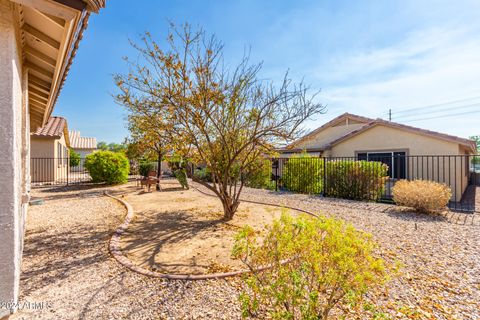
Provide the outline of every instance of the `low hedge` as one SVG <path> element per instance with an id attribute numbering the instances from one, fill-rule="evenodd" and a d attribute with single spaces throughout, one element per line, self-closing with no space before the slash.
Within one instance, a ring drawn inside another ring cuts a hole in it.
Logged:
<path id="1" fill-rule="evenodd" d="M 341 160 L 335 161 L 327 161 L 326 168 L 326 183 L 325 194 L 330 197 L 333 197 L 356 200 L 371 200 L 375 201 L 380 199 L 384 192 L 386 182 L 388 178 L 388 166 L 380 162 L 371 161 Z"/>
<path id="2" fill-rule="evenodd" d="M 283 184 L 289 191 L 312 194 L 319 194 L 323 192 L 323 183 L 324 161 L 322 158 L 311 157 L 303 154 L 292 156 L 284 165 L 282 179 Z"/>
<path id="3" fill-rule="evenodd" d="M 252 170 L 245 176 L 245 185 L 249 187 L 256 188 L 264 189 L 266 188 L 270 188 L 271 184 L 272 174 L 272 164 L 270 160 L 264 159 L 265 160 L 260 160 L 256 162 L 253 166 Z"/>
<path id="4" fill-rule="evenodd" d="M 85 168 L 88 170 L 93 182 L 104 182 L 108 184 L 116 184 L 128 182 L 129 166 L 129 162 L 126 156 L 122 153 L 117 153 L 109 151 L 99 151 L 91 154 L 87 155 L 85 162 Z"/>
<path id="5" fill-rule="evenodd" d="M 311 194 L 324 194 L 330 197 L 334 197 L 357 200 L 377 200 L 382 196 L 388 176 L 388 166 L 380 162 L 369 161 L 343 160 L 328 161 L 324 164 L 324 159 L 301 155 L 295 155 L 284 164 L 282 178 L 283 186 L 290 191 Z"/>

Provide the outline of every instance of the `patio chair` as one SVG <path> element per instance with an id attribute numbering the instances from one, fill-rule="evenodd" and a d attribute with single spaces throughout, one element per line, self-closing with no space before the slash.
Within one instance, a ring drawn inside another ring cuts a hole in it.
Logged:
<path id="1" fill-rule="evenodd" d="M 148 192 L 150 192 L 150 189 L 152 185 L 156 185 L 159 181 L 159 179 L 155 176 L 157 176 L 157 172 L 155 171 L 150 171 L 146 177 L 144 177 L 140 178 L 140 185 L 143 189 L 144 186 L 148 188 Z"/>

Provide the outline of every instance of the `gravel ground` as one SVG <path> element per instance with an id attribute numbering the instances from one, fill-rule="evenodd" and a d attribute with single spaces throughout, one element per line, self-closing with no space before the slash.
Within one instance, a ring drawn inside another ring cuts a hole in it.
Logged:
<path id="1" fill-rule="evenodd" d="M 20 303 L 24 303 L 24 308 L 12 316 L 11 319 L 212 319 L 238 319 L 239 315 L 236 288 L 226 280 L 193 282 L 175 281 L 166 281 L 142 276 L 127 270 L 116 262 L 108 253 L 108 242 L 113 232 L 123 219 L 126 210 L 114 200 L 102 195 L 101 189 L 91 189 L 75 188 L 78 190 L 52 189 L 34 190 L 34 196 L 45 198 L 45 204 L 40 206 L 31 206 L 28 214 L 21 282 Z M 35 310 L 27 307 L 28 301 L 32 307 L 32 302 L 43 303 L 43 308 Z"/>
<path id="2" fill-rule="evenodd" d="M 239 319 L 236 284 L 233 280 L 217 280 L 190 282 L 161 280 L 138 275 L 122 267 L 108 253 L 108 240 L 125 215 L 125 209 L 113 200 L 102 195 L 102 188 L 39 189 L 34 191 L 34 196 L 46 198 L 45 205 L 31 207 L 27 220 L 20 302 L 44 302 L 46 308 L 34 310 L 25 308 L 14 315 L 13 319 Z M 378 298 L 385 310 L 395 318 L 480 319 L 480 227 L 478 214 L 468 216 L 450 213 L 437 217 L 420 215 L 388 205 L 333 200 L 316 197 L 272 192 L 246 188 L 242 197 L 246 199 L 297 207 L 324 214 L 336 216 L 351 222 L 358 228 L 372 233 L 382 247 L 381 254 L 388 260 L 398 259 L 403 265 L 399 275 L 389 283 L 387 292 Z"/>

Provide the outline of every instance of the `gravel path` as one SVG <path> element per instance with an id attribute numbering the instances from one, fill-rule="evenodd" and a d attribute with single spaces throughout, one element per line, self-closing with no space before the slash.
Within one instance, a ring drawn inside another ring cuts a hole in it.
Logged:
<path id="1" fill-rule="evenodd" d="M 43 308 L 35 310 L 27 307 L 13 315 L 12 319 L 239 319 L 239 314 L 236 288 L 226 280 L 204 281 L 199 282 L 169 281 L 145 277 L 132 272 L 123 267 L 112 258 L 108 251 L 108 242 L 113 232 L 123 219 L 126 211 L 118 202 L 102 195 L 102 190 L 77 188 L 77 190 L 53 189 L 34 190 L 34 196 L 46 198 L 45 204 L 40 206 L 31 206 L 28 214 L 21 283 L 20 303 L 44 303 Z"/>
<path id="2" fill-rule="evenodd" d="M 91 188 L 80 187 L 73 189 L 37 189 L 33 195 L 47 199 L 44 205 L 31 207 L 28 215 L 23 264 L 20 302 L 44 302 L 46 308 L 35 310 L 26 308 L 13 315 L 13 319 L 239 319 L 236 286 L 234 280 L 215 280 L 190 282 L 155 279 L 136 274 L 120 266 L 108 253 L 108 240 L 125 215 L 125 209 L 115 201 L 104 196 L 102 188 Z M 393 318 L 480 319 L 480 229 L 478 215 L 448 214 L 442 217 L 430 217 L 413 213 L 388 205 L 340 201 L 302 195 L 285 194 L 247 188 L 242 196 L 246 199 L 288 205 L 342 218 L 353 223 L 356 227 L 372 233 L 382 247 L 381 254 L 388 260 L 398 259 L 403 265 L 399 276 L 389 283 L 388 291 L 377 297 L 382 305 Z"/>
<path id="3" fill-rule="evenodd" d="M 242 194 L 243 199 L 283 205 L 307 210 L 329 216 L 338 217 L 350 222 L 357 228 L 372 233 L 381 247 L 381 255 L 387 260 L 396 260 L 401 262 L 402 266 L 397 277 L 389 283 L 389 290 L 381 303 L 388 309 L 398 309 L 400 313 L 390 312 L 398 318 L 410 313 L 421 318 L 450 319 L 480 319 L 480 214 L 468 214 L 448 212 L 438 216 L 430 216 L 411 212 L 407 209 L 387 204 L 367 203 L 296 194 L 246 188 Z M 211 192 L 195 182 L 193 186 L 206 193 Z"/>

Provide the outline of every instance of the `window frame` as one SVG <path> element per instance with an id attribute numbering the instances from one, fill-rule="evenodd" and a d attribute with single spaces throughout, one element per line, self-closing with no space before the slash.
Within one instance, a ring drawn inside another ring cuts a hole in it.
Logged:
<path id="1" fill-rule="evenodd" d="M 405 177 L 404 178 L 400 178 L 396 177 L 395 170 L 395 154 L 398 153 L 402 153 L 401 157 L 402 156 L 407 157 L 407 151 L 405 150 L 392 150 L 394 151 L 388 150 L 374 150 L 370 151 L 360 151 L 356 152 L 356 158 L 359 159 L 359 155 L 363 155 L 366 154 L 366 159 L 363 161 L 373 161 L 371 160 L 370 159 L 370 155 L 381 154 L 390 154 L 391 162 L 391 168 L 389 168 L 391 173 L 390 179 L 397 180 L 402 179 L 406 179 L 407 175 L 407 165 L 408 161 L 405 161 L 404 169 L 404 173 Z M 397 174 L 401 176 L 401 173 L 400 172 Z"/>

